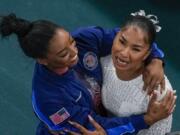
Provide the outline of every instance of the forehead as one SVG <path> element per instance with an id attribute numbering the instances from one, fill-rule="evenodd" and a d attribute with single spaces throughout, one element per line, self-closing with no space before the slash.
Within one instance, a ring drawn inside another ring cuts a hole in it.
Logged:
<path id="1" fill-rule="evenodd" d="M 49 50 L 51 52 L 55 53 L 65 48 L 68 44 L 70 37 L 70 36 L 69 32 L 68 32 L 63 29 L 57 29 L 54 35 L 50 41 Z"/>
<path id="2" fill-rule="evenodd" d="M 147 43 L 148 39 L 147 33 L 141 28 L 137 26 L 133 25 L 129 25 L 131 26 L 127 26 L 121 29 L 120 34 L 122 36 L 127 40 L 130 42 L 135 43 L 140 43 L 142 44 Z"/>

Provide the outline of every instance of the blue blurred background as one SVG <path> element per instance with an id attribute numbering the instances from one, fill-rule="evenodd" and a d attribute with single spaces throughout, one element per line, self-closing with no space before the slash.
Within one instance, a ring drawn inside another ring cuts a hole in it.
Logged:
<path id="1" fill-rule="evenodd" d="M 162 30 L 157 36 L 157 40 L 159 47 L 163 49 L 166 55 L 165 58 L 166 64 L 165 71 L 172 84 L 173 88 L 177 90 L 177 94 L 180 95 L 180 71 L 178 70 L 180 67 L 180 63 L 178 60 L 180 57 L 179 53 L 180 47 L 180 2 L 177 0 L 137 0 L 139 1 L 128 0 L 65 0 L 0 0 L 0 15 L 7 14 L 13 12 L 18 16 L 29 20 L 46 19 L 53 21 L 63 26 L 68 30 L 73 30 L 78 27 L 82 26 L 97 25 L 102 26 L 107 28 L 111 28 L 119 26 L 123 20 L 129 13 L 134 12 L 140 9 L 144 9 L 148 13 L 156 14 L 159 18 Z M 0 41 L 0 135 L 34 135 L 38 122 L 32 110 L 31 103 L 31 80 L 33 71 L 34 61 L 23 54 L 19 47 L 15 36 L 13 35 L 11 38 Z M 177 105 L 174 113 L 173 126 L 173 131 L 180 130 L 180 116 L 178 115 L 180 112 L 180 100 L 177 98 Z"/>

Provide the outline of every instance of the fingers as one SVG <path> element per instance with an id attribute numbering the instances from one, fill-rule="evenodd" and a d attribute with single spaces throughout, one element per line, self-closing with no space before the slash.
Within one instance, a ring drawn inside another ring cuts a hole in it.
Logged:
<path id="1" fill-rule="evenodd" d="M 159 90 L 161 94 L 162 94 L 162 93 L 165 88 L 165 80 L 163 76 L 163 79 L 161 78 L 152 77 L 152 79 L 148 87 L 148 94 L 150 95 L 151 94 L 153 90 Z"/>
<path id="2" fill-rule="evenodd" d="M 163 102 L 166 106 L 171 97 L 173 92 L 168 90 L 165 96 L 162 101 L 162 104 Z"/>
<path id="3" fill-rule="evenodd" d="M 155 91 L 153 91 L 151 95 L 150 101 L 149 104 L 150 105 L 156 101 L 157 101 L 157 92 Z"/>
<path id="4" fill-rule="evenodd" d="M 92 118 L 89 114 L 88 117 L 91 124 L 95 127 L 96 130 L 103 130 L 103 128 Z"/>
<path id="5" fill-rule="evenodd" d="M 152 77 L 151 81 L 149 87 L 150 85 L 150 88 L 154 90 L 158 88 L 159 83 L 160 85 L 160 80 L 159 82 L 158 78 L 154 77 Z"/>
<path id="6" fill-rule="evenodd" d="M 104 129 L 89 115 L 88 116 L 89 120 L 91 124 L 95 127 L 95 131 L 90 131 L 85 128 L 76 122 L 68 121 L 69 123 L 75 127 L 80 130 L 80 132 L 84 135 L 91 135 L 92 134 L 97 135 L 98 132 L 98 135 L 106 135 L 106 133 Z M 64 131 L 73 135 L 81 135 L 78 133 L 72 131 L 66 130 Z"/>
<path id="7" fill-rule="evenodd" d="M 170 108 L 168 112 L 170 114 L 173 112 L 176 106 L 175 104 L 177 97 L 176 95 L 173 100 L 171 106 L 170 104 Z"/>
<path id="8" fill-rule="evenodd" d="M 159 82 L 156 82 L 159 80 L 154 77 L 151 77 L 151 79 L 148 86 L 148 94 L 149 96 L 152 92 L 152 91 L 157 89 L 158 88 Z"/>
<path id="9" fill-rule="evenodd" d="M 49 132 L 53 135 L 64 135 L 66 133 L 63 131 L 55 131 L 49 130 Z"/>
<path id="10" fill-rule="evenodd" d="M 170 114 L 173 113 L 176 107 L 176 105 L 174 105 L 170 113 Z"/>
<path id="11" fill-rule="evenodd" d="M 170 114 L 172 111 L 175 105 L 175 104 L 177 97 L 176 95 L 175 97 L 173 92 L 171 92 L 171 96 L 167 104 L 167 106 L 169 109 L 168 113 Z"/>
<path id="12" fill-rule="evenodd" d="M 160 90 L 161 95 L 162 93 L 165 88 L 165 80 L 163 79 L 158 78 L 154 77 L 152 77 L 152 79 L 149 83 L 149 85 L 145 84 L 147 85 L 148 96 L 149 95 L 151 94 L 153 90 Z"/>
<path id="13" fill-rule="evenodd" d="M 165 78 L 163 78 L 160 84 L 161 88 L 160 92 L 161 92 L 162 94 L 163 90 L 165 90 Z"/>
<path id="14" fill-rule="evenodd" d="M 157 59 L 153 59 L 145 68 L 144 72 L 143 73 L 144 86 L 143 88 L 147 90 L 149 95 L 151 94 L 153 90 L 157 89 L 159 84 L 163 85 L 162 86 L 162 90 L 164 86 L 164 82 L 162 82 L 162 81 L 164 77 L 164 71 L 162 65 L 162 61 Z"/>
<path id="15" fill-rule="evenodd" d="M 64 131 L 69 134 L 72 135 L 82 135 L 80 134 L 66 129 Z"/>
<path id="16" fill-rule="evenodd" d="M 167 91 L 167 93 L 165 97 L 162 102 L 165 106 L 166 108 L 166 110 L 168 114 L 172 113 L 175 107 L 174 108 L 177 96 L 175 96 L 173 91 Z"/>
<path id="17" fill-rule="evenodd" d="M 75 127 L 81 131 L 79 132 L 86 133 L 88 132 L 88 130 L 76 122 L 68 121 L 69 123 Z"/>
<path id="18" fill-rule="evenodd" d="M 155 76 L 149 75 L 151 74 L 147 72 L 149 71 L 144 71 L 143 77 L 144 83 L 143 89 L 146 90 L 148 95 L 151 95 L 153 91 L 153 90 L 157 89 L 159 84 L 160 84 L 159 78 L 158 78 Z"/>
<path id="19" fill-rule="evenodd" d="M 90 122 L 95 128 L 98 133 L 98 135 L 106 135 L 106 133 L 104 129 L 93 119 L 89 114 L 88 117 Z"/>
<path id="20" fill-rule="evenodd" d="M 160 90 L 160 93 L 162 93 L 162 92 L 165 88 L 165 81 L 164 76 L 162 77 L 152 76 L 151 83 L 150 81 L 149 87 L 150 91 L 149 89 L 149 93 L 153 90 Z"/>

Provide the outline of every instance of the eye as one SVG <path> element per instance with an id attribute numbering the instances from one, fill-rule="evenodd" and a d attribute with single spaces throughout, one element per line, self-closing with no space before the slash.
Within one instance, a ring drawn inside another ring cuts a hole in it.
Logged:
<path id="1" fill-rule="evenodd" d="M 65 57 L 68 53 L 65 54 L 60 56 L 61 57 Z"/>
<path id="2" fill-rule="evenodd" d="M 59 55 L 59 57 L 64 57 L 68 55 L 68 54 L 67 50 L 66 52 Z"/>
<path id="3" fill-rule="evenodd" d="M 123 45 L 125 45 L 125 41 L 121 39 L 119 39 L 119 42 Z"/>
<path id="4" fill-rule="evenodd" d="M 138 48 L 133 48 L 132 47 L 133 51 L 139 52 L 142 51 Z"/>

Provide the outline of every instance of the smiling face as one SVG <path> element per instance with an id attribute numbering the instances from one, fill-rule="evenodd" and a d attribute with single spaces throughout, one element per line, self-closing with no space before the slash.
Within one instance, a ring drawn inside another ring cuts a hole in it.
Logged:
<path id="1" fill-rule="evenodd" d="M 44 65 L 48 67 L 48 68 L 52 70 L 67 69 L 70 67 L 71 67 L 76 64 L 78 60 L 78 56 L 77 55 L 78 51 L 76 47 L 76 43 L 75 41 L 70 34 L 66 31 L 62 29 L 58 29 L 52 39 L 50 40 L 47 54 L 46 58 L 40 59 L 39 62 Z"/>
<path id="2" fill-rule="evenodd" d="M 148 38 L 146 33 L 140 28 L 137 26 L 133 25 L 129 25 L 129 26 L 124 27 L 116 36 L 113 43 L 112 52 L 112 57 L 114 65 L 116 69 L 116 71 L 121 72 L 131 72 L 129 73 L 135 72 L 142 68 L 144 64 L 144 61 L 147 57 L 149 55 L 150 45 L 148 42 Z"/>

